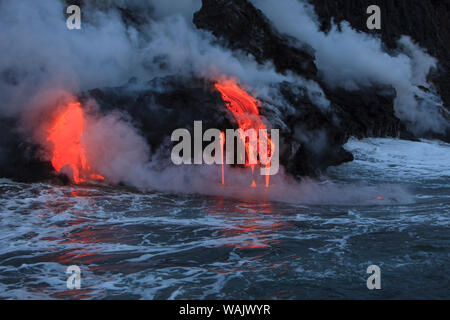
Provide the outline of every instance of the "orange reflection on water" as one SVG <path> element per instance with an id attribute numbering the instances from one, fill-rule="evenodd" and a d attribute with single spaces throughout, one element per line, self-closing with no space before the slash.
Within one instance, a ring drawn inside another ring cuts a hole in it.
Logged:
<path id="1" fill-rule="evenodd" d="M 66 249 L 55 250 L 53 253 L 47 255 L 45 262 L 55 262 L 65 266 L 76 265 L 80 267 L 85 276 L 81 279 L 86 279 L 86 273 L 94 272 L 94 266 L 89 266 L 92 264 L 100 264 L 105 261 L 105 253 L 98 250 L 96 244 L 114 242 L 114 226 L 96 226 L 90 224 L 89 212 L 85 208 L 95 208 L 95 199 L 98 194 L 96 190 L 85 188 L 70 189 L 66 187 L 55 187 L 47 192 L 53 197 L 46 204 L 46 211 L 53 216 L 67 212 L 71 213 L 64 220 L 64 224 L 55 226 L 57 228 L 64 228 L 64 232 L 58 232 L 56 236 L 50 235 L 41 239 L 45 241 L 50 241 Z M 85 281 L 80 290 L 70 290 L 64 289 L 51 295 L 52 298 L 85 299 L 90 299 L 100 297 L 104 294 L 104 289 L 92 289 L 99 284 L 87 285 Z M 47 219 L 44 215 L 41 219 Z M 84 205 L 78 206 L 80 202 Z"/>
<path id="2" fill-rule="evenodd" d="M 274 204 L 254 201 L 241 201 L 236 206 L 234 201 L 229 201 L 221 197 L 215 197 L 215 206 L 210 205 L 207 213 L 227 222 L 220 230 L 223 234 L 223 243 L 221 247 L 229 248 L 245 260 L 227 261 L 211 267 L 208 272 L 219 274 L 233 274 L 243 272 L 257 272 L 263 268 L 266 270 L 272 270 L 279 275 L 285 274 L 289 267 L 284 261 L 273 261 L 267 258 L 267 253 L 282 242 L 276 239 L 278 231 L 289 227 L 288 223 L 274 216 Z M 240 253 L 238 251 L 245 250 Z"/>
<path id="3" fill-rule="evenodd" d="M 273 213 L 273 205 L 270 203 L 264 203 L 253 201 L 242 201 L 233 207 L 233 216 L 229 215 L 230 208 L 226 207 L 226 203 L 222 197 L 215 197 L 216 203 L 215 207 L 211 207 L 207 210 L 208 214 L 222 218 L 226 218 L 229 222 L 221 231 L 226 235 L 228 239 L 223 245 L 225 247 L 233 247 L 241 249 L 260 249 L 269 248 L 280 243 L 280 240 L 274 240 L 274 232 L 283 229 L 287 223 L 280 221 L 274 221 L 272 217 L 268 216 Z"/>

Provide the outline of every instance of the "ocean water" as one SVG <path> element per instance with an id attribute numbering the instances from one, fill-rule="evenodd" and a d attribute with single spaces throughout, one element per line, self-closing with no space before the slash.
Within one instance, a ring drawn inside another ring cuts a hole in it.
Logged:
<path id="1" fill-rule="evenodd" d="M 362 184 L 382 189 L 384 185 L 396 186 L 409 196 L 407 201 L 393 193 L 391 201 L 355 203 L 350 200 L 333 204 L 332 200 L 315 204 L 257 201 L 210 196 L 141 192 L 130 188 L 99 185 L 67 186 L 16 183 L 5 179 L 0 180 L 0 298 L 24 299 L 359 299 L 450 298 L 450 145 L 434 141 L 413 142 L 390 139 L 368 139 L 362 141 L 352 140 L 345 146 L 355 154 L 356 161 L 329 170 L 321 183 L 331 182 L 350 192 Z M 377 264 L 381 270 L 381 290 L 367 290 L 367 268 Z M 68 289 L 66 268 L 75 264 L 81 269 L 81 289 Z"/>

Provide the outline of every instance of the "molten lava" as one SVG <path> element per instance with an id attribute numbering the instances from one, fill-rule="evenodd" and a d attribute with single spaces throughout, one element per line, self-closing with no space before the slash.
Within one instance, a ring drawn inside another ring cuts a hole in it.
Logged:
<path id="1" fill-rule="evenodd" d="M 91 172 L 91 168 L 87 162 L 86 152 L 81 140 L 85 127 L 85 118 L 79 102 L 73 102 L 68 104 L 65 110 L 61 113 L 50 127 L 47 138 L 53 145 L 52 157 L 51 162 L 56 171 L 60 172 L 64 167 L 70 167 L 73 175 L 73 181 L 76 183 L 84 182 L 88 179 L 93 180 L 104 180 L 103 176 Z"/>
<path id="2" fill-rule="evenodd" d="M 255 150 L 258 150 L 259 143 L 267 148 L 268 154 L 270 154 L 274 146 L 270 138 L 266 133 L 263 137 L 259 136 L 259 130 L 262 129 L 266 132 L 267 128 L 266 126 L 260 117 L 258 107 L 258 101 L 238 86 L 236 82 L 232 80 L 227 80 L 220 83 L 216 83 L 215 87 L 220 93 L 227 107 L 232 113 L 236 120 L 240 129 L 244 130 L 253 129 L 258 133 L 258 143 L 254 145 L 247 141 L 245 137 L 241 133 L 241 141 L 245 144 L 246 154 L 245 166 L 250 166 L 253 174 L 255 166 L 248 163 L 256 163 L 255 159 L 249 158 L 255 155 Z M 269 187 L 269 175 L 266 175 L 266 187 Z M 255 181 L 253 179 L 251 186 L 256 187 Z"/>

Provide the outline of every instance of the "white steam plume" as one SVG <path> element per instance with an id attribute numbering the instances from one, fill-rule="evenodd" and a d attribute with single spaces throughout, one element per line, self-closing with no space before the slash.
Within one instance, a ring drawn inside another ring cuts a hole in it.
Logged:
<path id="1" fill-rule="evenodd" d="M 420 85 L 429 88 L 426 77 L 431 68 L 436 67 L 437 60 L 427 54 L 408 37 L 403 36 L 399 42 L 402 52 L 395 56 L 390 55 L 384 51 L 382 41 L 375 37 L 352 29 L 346 21 L 341 24 L 341 31 L 334 23 L 328 33 L 321 32 L 316 14 L 312 5 L 300 0 L 287 0 L 279 2 L 268 0 L 252 0 L 255 6 L 262 10 L 265 14 L 281 32 L 288 34 L 308 44 L 316 50 L 316 61 L 318 69 L 326 82 L 331 86 L 339 86 L 349 90 L 354 90 L 375 84 L 392 85 L 397 91 L 397 98 L 395 102 L 396 113 L 401 119 L 411 122 L 411 129 L 418 133 L 428 130 L 442 132 L 446 126 L 439 115 L 437 110 L 438 104 L 435 98 L 428 96 L 425 101 L 417 102 L 414 95 L 425 95 L 416 87 Z"/>

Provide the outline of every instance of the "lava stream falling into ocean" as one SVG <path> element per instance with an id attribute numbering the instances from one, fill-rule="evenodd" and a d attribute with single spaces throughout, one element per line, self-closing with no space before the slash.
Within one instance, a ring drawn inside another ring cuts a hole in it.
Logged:
<path id="1" fill-rule="evenodd" d="M 87 161 L 86 151 L 81 140 L 85 127 L 85 119 L 80 102 L 72 102 L 67 105 L 65 110 L 59 115 L 51 126 L 48 132 L 47 140 L 53 144 L 51 163 L 56 171 L 59 172 L 66 167 L 70 167 L 72 171 L 72 178 L 75 183 L 85 182 L 87 180 L 104 180 L 103 176 L 93 173 L 90 166 Z"/>
<path id="2" fill-rule="evenodd" d="M 236 81 L 232 80 L 227 80 L 215 84 L 215 88 L 219 91 L 227 107 L 232 113 L 236 120 L 240 128 L 244 131 L 250 129 L 255 129 L 258 135 L 257 138 L 258 142 L 256 146 L 247 141 L 245 137 L 241 133 L 241 139 L 245 146 L 246 154 L 245 166 L 250 166 L 252 171 L 252 176 L 254 173 L 254 165 L 248 163 L 255 163 L 257 159 L 249 158 L 255 155 L 254 150 L 258 150 L 260 143 L 267 148 L 268 155 L 273 151 L 274 145 L 267 133 L 260 137 L 259 129 L 263 129 L 266 133 L 267 127 L 261 119 L 259 113 L 257 100 L 237 85 Z M 266 187 L 269 187 L 269 175 L 266 175 Z M 253 179 L 251 186 L 256 187 L 255 179 Z"/>

